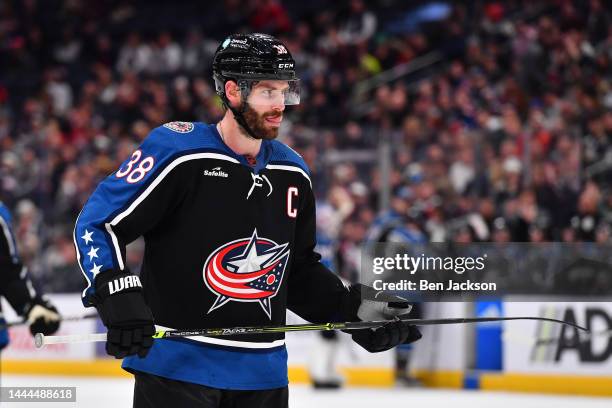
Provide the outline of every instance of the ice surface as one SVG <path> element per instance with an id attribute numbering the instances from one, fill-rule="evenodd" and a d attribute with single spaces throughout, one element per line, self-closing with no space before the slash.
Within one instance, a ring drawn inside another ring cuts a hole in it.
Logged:
<path id="1" fill-rule="evenodd" d="M 564 408 L 612 408 L 612 398 L 599 398 L 491 392 L 410 388 L 379 389 L 359 388 L 348 388 L 338 391 L 317 391 L 302 385 L 295 385 L 290 388 L 290 408 L 297 408 L 405 408 Z M 112 408 L 131 407 L 133 380 L 123 378 L 28 376 L 12 375 L 2 375 L 0 383 L 3 387 L 12 386 L 56 386 L 77 387 L 77 403 L 54 403 L 47 405 L 40 403 L 1 403 L 2 407 L 33 408 L 44 406 L 55 407 Z"/>

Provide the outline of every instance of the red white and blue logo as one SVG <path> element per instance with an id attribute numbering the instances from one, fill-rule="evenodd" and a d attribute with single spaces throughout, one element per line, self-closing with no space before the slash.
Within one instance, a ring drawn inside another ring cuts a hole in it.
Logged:
<path id="1" fill-rule="evenodd" d="M 163 124 L 163 126 L 169 129 L 179 133 L 187 133 L 191 132 L 194 128 L 194 124 L 190 122 L 176 121 L 175 121 Z"/>
<path id="2" fill-rule="evenodd" d="M 281 284 L 290 252 L 287 243 L 279 244 L 269 239 L 258 237 L 256 228 L 250 238 L 242 238 L 225 244 L 213 251 L 206 261 L 203 270 L 204 280 L 207 286 L 218 297 L 208 311 L 208 314 L 221 307 L 230 301 L 245 302 L 258 302 L 270 320 L 271 318 L 271 299 L 276 295 Z"/>

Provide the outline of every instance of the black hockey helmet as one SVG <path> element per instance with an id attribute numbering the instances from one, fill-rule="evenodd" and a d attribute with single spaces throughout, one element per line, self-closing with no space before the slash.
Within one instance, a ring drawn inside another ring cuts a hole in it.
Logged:
<path id="1" fill-rule="evenodd" d="M 226 38 L 216 50 L 213 61 L 213 76 L 216 92 L 221 98 L 226 107 L 232 111 L 238 123 L 244 127 L 250 135 L 254 136 L 244 119 L 243 114 L 247 107 L 247 99 L 254 84 L 263 80 L 282 80 L 288 82 L 289 88 L 282 93 L 282 102 L 286 105 L 298 105 L 300 100 L 299 82 L 295 70 L 295 62 L 286 46 L 280 41 L 274 37 L 266 34 L 252 33 L 254 34 L 233 34 Z M 235 81 L 240 89 L 242 97 L 242 105 L 237 109 L 230 105 L 225 93 L 225 83 L 230 80 Z"/>

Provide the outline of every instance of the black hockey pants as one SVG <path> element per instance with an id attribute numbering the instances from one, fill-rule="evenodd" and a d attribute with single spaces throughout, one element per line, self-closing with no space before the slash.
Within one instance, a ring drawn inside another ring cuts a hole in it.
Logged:
<path id="1" fill-rule="evenodd" d="M 133 408 L 156 408 L 160 407 L 187 408 L 288 408 L 288 387 L 265 390 L 225 390 L 208 387 L 201 385 L 169 379 L 141 372 L 134 372 L 135 377 L 134 398 Z"/>

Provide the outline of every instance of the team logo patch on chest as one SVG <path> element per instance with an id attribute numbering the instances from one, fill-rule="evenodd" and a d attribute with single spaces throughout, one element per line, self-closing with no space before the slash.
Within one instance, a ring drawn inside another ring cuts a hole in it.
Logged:
<path id="1" fill-rule="evenodd" d="M 269 239 L 258 237 L 255 229 L 251 237 L 239 239 L 225 244 L 213 251 L 206 261 L 203 270 L 204 280 L 207 286 L 218 297 L 208 311 L 208 314 L 231 301 L 244 302 L 258 302 L 270 320 L 271 318 L 271 299 L 276 295 L 281 284 L 290 252 L 287 243 L 279 244 Z"/>
<path id="2" fill-rule="evenodd" d="M 169 129 L 179 133 L 188 133 L 194 130 L 194 124 L 190 122 L 176 121 L 172 122 L 171 122 L 163 124 L 163 126 Z"/>

